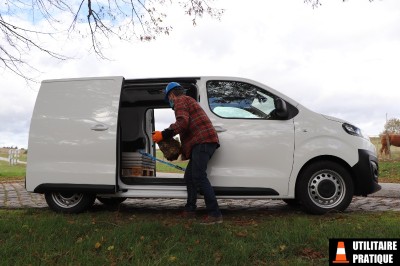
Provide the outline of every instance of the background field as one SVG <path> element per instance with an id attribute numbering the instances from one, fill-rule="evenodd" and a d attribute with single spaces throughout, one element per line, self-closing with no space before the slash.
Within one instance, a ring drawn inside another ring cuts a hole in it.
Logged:
<path id="1" fill-rule="evenodd" d="M 381 148 L 381 143 L 380 138 L 371 138 L 371 141 L 375 146 L 377 150 L 378 156 L 380 161 L 384 161 L 389 160 L 389 156 L 382 155 L 382 157 L 379 153 L 379 152 Z M 393 160 L 400 161 L 400 147 L 390 146 L 391 154 L 391 160 Z"/>
<path id="2" fill-rule="evenodd" d="M 0 148 L 0 157 L 7 158 L 8 158 L 9 154 L 8 153 L 9 149 L 4 148 Z M 26 150 L 21 150 L 19 159 L 26 162 L 27 155 Z"/>
<path id="3" fill-rule="evenodd" d="M 388 156 L 382 156 L 378 154 L 379 161 L 380 173 L 380 182 L 400 183 L 400 147 L 391 146 L 391 158 Z M 0 161 L 0 181 L 14 180 L 19 179 L 23 179 L 25 175 L 25 171 L 26 165 L 22 164 L 18 164 L 17 166 L 9 166 L 7 161 Z M 177 173 L 183 173 L 183 172 L 170 166 L 157 162 L 156 165 L 158 172 Z M 371 138 L 372 143 L 376 146 L 377 152 L 379 153 L 381 146 L 379 138 Z M 8 149 L 0 148 L 0 157 L 8 158 Z M 182 167 L 186 167 L 188 161 L 182 161 L 179 160 L 171 162 Z M 156 157 L 162 160 L 166 161 L 161 151 L 157 149 Z M 26 162 L 27 154 L 21 153 L 20 160 Z"/>

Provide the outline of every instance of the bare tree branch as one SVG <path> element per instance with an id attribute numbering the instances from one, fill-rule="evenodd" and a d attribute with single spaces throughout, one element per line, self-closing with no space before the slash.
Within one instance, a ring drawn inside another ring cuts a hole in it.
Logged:
<path id="1" fill-rule="evenodd" d="M 53 59 L 60 60 L 71 59 L 67 56 L 44 45 L 42 39 L 50 39 L 58 40 L 66 34 L 68 39 L 72 39 L 77 32 L 81 38 L 88 38 L 90 42 L 90 48 L 100 59 L 107 59 L 104 53 L 104 43 L 115 37 L 121 40 L 129 41 L 133 38 L 143 41 L 150 41 L 162 34 L 168 35 L 172 29 L 172 25 L 167 25 L 164 21 L 167 15 L 159 10 L 165 10 L 166 4 L 179 3 L 183 9 L 184 13 L 191 17 L 194 25 L 196 25 L 196 19 L 206 14 L 218 20 L 222 15 L 224 10 L 213 8 L 208 4 L 215 0 L 109 0 L 96 1 L 90 0 L 73 1 L 65 0 L 32 0 L 28 1 L 18 0 L 6 0 L 5 6 L 0 13 L 0 32 L 1 36 L 0 47 L 0 66 L 29 81 L 34 80 L 27 72 L 39 71 L 28 63 L 29 55 L 34 51 L 38 51 Z M 19 24 L 27 22 L 25 17 L 29 17 L 31 26 L 24 26 Z M 45 26 L 46 30 L 39 29 Z M 69 26 L 65 28 L 66 22 Z M 69 18 L 69 22 L 64 20 Z"/>

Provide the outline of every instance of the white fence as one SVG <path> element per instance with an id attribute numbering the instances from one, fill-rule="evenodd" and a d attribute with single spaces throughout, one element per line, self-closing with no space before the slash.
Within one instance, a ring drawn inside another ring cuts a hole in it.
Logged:
<path id="1" fill-rule="evenodd" d="M 20 150 L 18 149 L 9 149 L 9 155 L 8 160 L 9 158 L 9 164 L 12 165 L 16 165 L 18 162 L 20 154 Z"/>

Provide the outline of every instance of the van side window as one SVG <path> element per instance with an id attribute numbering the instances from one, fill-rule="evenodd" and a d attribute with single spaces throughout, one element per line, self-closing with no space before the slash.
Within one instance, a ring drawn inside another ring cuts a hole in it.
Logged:
<path id="1" fill-rule="evenodd" d="M 209 81 L 207 84 L 207 93 L 209 106 L 213 113 L 223 118 L 270 119 L 270 114 L 275 108 L 274 102 L 275 96 L 264 90 L 253 85 L 247 83 L 235 81 Z"/>

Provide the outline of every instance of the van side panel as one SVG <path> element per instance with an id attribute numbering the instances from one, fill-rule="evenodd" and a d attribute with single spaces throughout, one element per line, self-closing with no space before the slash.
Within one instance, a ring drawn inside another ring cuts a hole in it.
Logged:
<path id="1" fill-rule="evenodd" d="M 116 186 L 116 168 L 117 156 L 116 147 L 119 100 L 123 77 L 107 77 L 105 78 L 94 78 L 44 81 L 41 86 L 34 109 L 30 130 L 26 185 L 27 191 L 34 191 L 37 186 L 44 184 L 72 184 L 77 185 L 82 184 Z"/>

